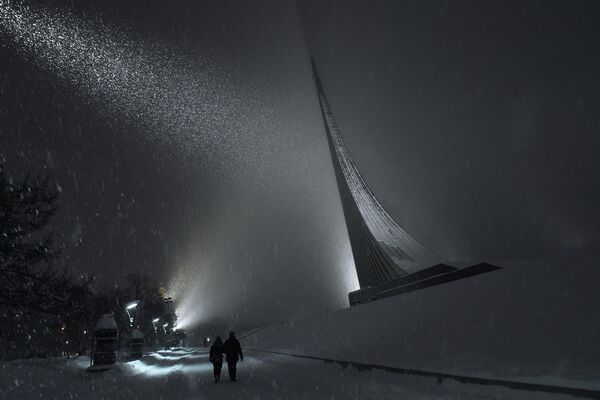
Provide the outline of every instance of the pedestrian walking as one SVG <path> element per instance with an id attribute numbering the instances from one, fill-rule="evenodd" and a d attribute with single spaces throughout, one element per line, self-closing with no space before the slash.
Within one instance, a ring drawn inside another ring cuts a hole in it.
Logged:
<path id="1" fill-rule="evenodd" d="M 211 347 L 210 346 L 209 358 L 212 364 L 213 364 L 214 374 L 215 383 L 218 383 L 220 381 L 220 377 L 223 361 L 223 354 L 224 350 L 223 347 L 223 343 L 220 337 L 217 337 L 215 341 Z"/>
<path id="2" fill-rule="evenodd" d="M 237 380 L 236 377 L 237 361 L 243 361 L 243 355 L 240 343 L 235 336 L 235 334 L 232 330 L 229 334 L 229 338 L 225 342 L 223 346 L 226 356 L 226 360 L 228 365 L 228 369 L 229 379 L 234 382 Z"/>

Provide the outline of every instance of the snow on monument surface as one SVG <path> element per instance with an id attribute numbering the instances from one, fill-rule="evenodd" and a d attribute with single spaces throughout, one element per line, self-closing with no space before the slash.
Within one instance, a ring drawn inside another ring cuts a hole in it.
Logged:
<path id="1" fill-rule="evenodd" d="M 600 244 L 564 253 L 556 257 L 532 261 L 502 261 L 502 270 L 365 304 L 314 318 L 264 329 L 244 341 L 249 347 L 342 360 L 446 373 L 520 380 L 548 384 L 600 388 L 600 289 Z"/>
<path id="2" fill-rule="evenodd" d="M 312 64 L 316 87 L 335 172 L 358 277 L 361 288 L 380 284 L 440 263 L 443 259 L 438 255 L 423 246 L 402 229 L 383 208 L 363 180 L 344 143 L 327 99 L 313 59 Z"/>

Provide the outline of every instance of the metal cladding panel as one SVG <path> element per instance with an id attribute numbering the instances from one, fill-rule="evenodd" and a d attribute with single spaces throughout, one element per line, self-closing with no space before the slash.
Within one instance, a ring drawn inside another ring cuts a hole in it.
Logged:
<path id="1" fill-rule="evenodd" d="M 341 199 L 359 281 L 361 288 L 377 285 L 423 269 L 442 261 L 441 257 L 421 245 L 399 226 L 383 208 L 363 180 L 346 147 L 334 118 L 313 60 L 313 71 L 323 118 Z"/>

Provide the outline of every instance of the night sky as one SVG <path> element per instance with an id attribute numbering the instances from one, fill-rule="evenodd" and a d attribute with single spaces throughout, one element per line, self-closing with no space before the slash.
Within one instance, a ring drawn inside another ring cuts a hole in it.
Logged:
<path id="1" fill-rule="evenodd" d="M 600 55 L 596 50 L 600 34 L 598 2 L 374 1 L 170 1 L 0 1 L 0 154 L 9 174 L 40 173 L 51 175 L 61 193 L 60 211 L 55 220 L 56 241 L 64 249 L 61 263 L 72 270 L 96 273 L 101 286 L 120 282 L 128 272 L 141 271 L 169 288 L 179 302 L 181 319 L 190 325 L 215 318 L 242 323 L 259 323 L 344 306 L 347 292 L 356 286 L 348 240 L 309 64 L 313 54 L 338 123 L 353 158 L 378 199 L 401 226 L 430 249 L 451 260 L 496 260 L 541 256 L 560 249 L 600 240 L 600 187 L 599 134 Z"/>
<path id="2" fill-rule="evenodd" d="M 416 238 L 449 259 L 509 259 L 533 257 L 600 240 L 600 159 L 596 156 L 600 146 L 598 110 L 600 106 L 600 54 L 596 49 L 600 36 L 600 3 L 591 1 L 329 1 L 301 1 L 309 46 L 316 60 L 338 124 L 366 181 L 390 214 Z"/>

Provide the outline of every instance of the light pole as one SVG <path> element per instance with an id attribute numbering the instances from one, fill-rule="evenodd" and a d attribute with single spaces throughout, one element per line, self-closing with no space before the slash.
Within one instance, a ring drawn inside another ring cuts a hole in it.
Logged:
<path id="1" fill-rule="evenodd" d="M 173 298 L 169 297 L 164 299 L 166 315 L 165 316 L 167 322 L 169 322 L 170 326 L 175 327 L 177 324 L 176 316 L 173 309 Z"/>
<path id="2" fill-rule="evenodd" d="M 161 320 L 159 319 L 161 318 L 157 317 L 152 320 L 152 322 L 155 332 L 154 340 L 155 348 L 154 346 L 155 351 L 157 351 L 159 343 L 159 340 L 157 332 L 157 323 Z"/>
<path id="3" fill-rule="evenodd" d="M 169 325 L 167 321 L 166 323 L 165 323 L 162 325 L 165 336 L 167 334 L 166 327 Z"/>
<path id="4" fill-rule="evenodd" d="M 126 311 L 129 318 L 130 326 L 133 327 L 134 319 L 132 314 L 131 313 L 132 311 L 130 311 L 134 309 L 138 306 L 139 302 L 138 300 L 131 302 L 126 305 Z"/>

